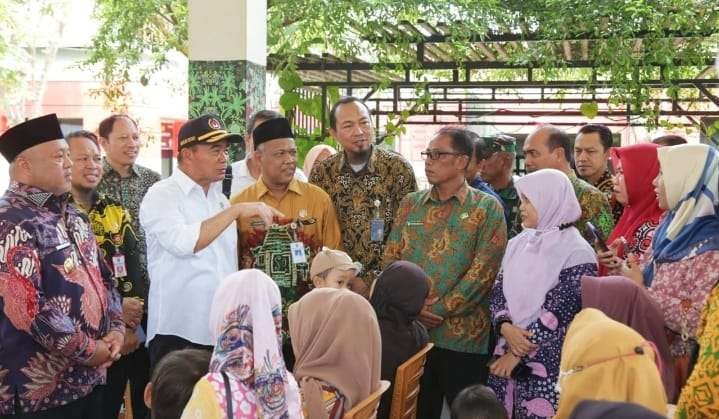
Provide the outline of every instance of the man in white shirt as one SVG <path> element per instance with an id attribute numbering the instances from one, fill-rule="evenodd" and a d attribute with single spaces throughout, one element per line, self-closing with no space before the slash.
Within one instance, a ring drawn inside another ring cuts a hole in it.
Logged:
<path id="1" fill-rule="evenodd" d="M 222 181 L 227 163 L 228 143 L 242 141 L 241 135 L 227 133 L 219 117 L 212 115 L 203 115 L 184 124 L 179 133 L 178 169 L 168 178 L 158 182 L 149 189 L 140 206 L 140 222 L 146 234 L 150 283 L 148 302 L 148 344 L 152 369 L 166 353 L 183 348 L 212 348 L 215 342 L 211 341 L 208 325 L 210 305 L 216 288 L 222 278 L 237 270 L 237 236 L 235 219 L 260 216 L 268 225 L 279 212 L 262 203 L 252 203 L 231 205 L 222 192 Z"/>
<path id="2" fill-rule="evenodd" d="M 259 162 L 254 155 L 254 142 L 252 133 L 257 126 L 268 120 L 282 117 L 280 113 L 270 110 L 262 110 L 257 112 L 248 120 L 246 134 L 244 138 L 246 155 L 245 159 L 235 162 L 231 164 L 232 172 L 232 179 L 230 196 L 234 196 L 241 192 L 256 182 L 261 174 L 261 167 Z M 297 166 L 294 177 L 299 180 L 307 183 L 307 178 L 301 169 Z"/>

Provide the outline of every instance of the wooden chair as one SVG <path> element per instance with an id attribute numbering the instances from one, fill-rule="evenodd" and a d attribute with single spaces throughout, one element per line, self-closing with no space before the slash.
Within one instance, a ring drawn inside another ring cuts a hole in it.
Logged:
<path id="1" fill-rule="evenodd" d="M 380 401 L 381 396 L 390 387 L 390 382 L 383 380 L 380 383 L 380 388 L 344 414 L 343 419 L 370 419 L 375 417 Z"/>
<path id="2" fill-rule="evenodd" d="M 417 403 L 421 378 L 424 373 L 424 368 L 428 352 L 434 347 L 433 343 L 428 343 L 424 348 L 404 363 L 398 367 L 395 378 L 390 415 L 390 419 L 416 419 Z"/>

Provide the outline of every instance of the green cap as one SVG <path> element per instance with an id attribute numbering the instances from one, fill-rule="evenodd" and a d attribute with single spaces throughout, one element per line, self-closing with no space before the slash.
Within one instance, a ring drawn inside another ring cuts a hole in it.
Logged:
<path id="1" fill-rule="evenodd" d="M 487 145 L 492 152 L 492 154 L 498 152 L 503 152 L 516 153 L 516 139 L 509 135 L 500 133 L 490 137 L 483 137 Z"/>

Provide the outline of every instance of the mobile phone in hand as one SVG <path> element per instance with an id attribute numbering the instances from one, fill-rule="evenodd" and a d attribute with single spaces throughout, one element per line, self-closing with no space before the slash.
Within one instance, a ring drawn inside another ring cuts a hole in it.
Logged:
<path id="1" fill-rule="evenodd" d="M 609 249 L 604 238 L 603 238 L 602 234 L 591 222 L 587 222 L 586 224 L 587 228 L 594 237 L 596 242 L 598 243 L 600 249 L 604 252 L 610 251 L 609 250 Z"/>

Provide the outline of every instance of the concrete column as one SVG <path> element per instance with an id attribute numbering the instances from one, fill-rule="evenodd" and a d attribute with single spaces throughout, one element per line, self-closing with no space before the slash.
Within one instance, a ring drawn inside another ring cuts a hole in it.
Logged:
<path id="1" fill-rule="evenodd" d="M 266 0 L 188 0 L 189 58 L 189 117 L 192 118 L 210 112 L 219 114 L 230 131 L 244 134 L 246 121 L 253 113 L 265 107 L 266 58 L 267 54 L 266 38 Z M 244 144 L 240 144 L 232 153 L 232 160 L 238 160 L 244 157 Z"/>

